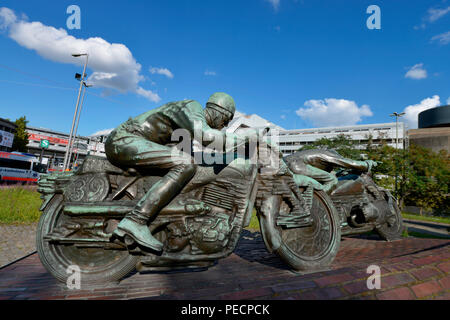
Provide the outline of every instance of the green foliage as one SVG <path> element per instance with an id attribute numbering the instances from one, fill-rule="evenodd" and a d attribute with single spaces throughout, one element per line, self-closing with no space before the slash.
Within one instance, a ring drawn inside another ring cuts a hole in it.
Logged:
<path id="1" fill-rule="evenodd" d="M 378 173 L 386 174 L 390 179 L 395 181 L 396 167 L 398 174 L 398 186 L 397 197 L 406 205 L 414 205 L 429 210 L 436 210 L 444 212 L 448 212 L 450 203 L 448 198 L 450 179 L 450 165 L 449 158 L 445 151 L 438 153 L 433 152 L 429 149 L 414 144 L 407 150 L 400 150 L 396 151 L 386 147 L 382 150 L 376 150 L 373 154 L 374 157 L 378 156 L 383 164 L 375 169 Z"/>
<path id="2" fill-rule="evenodd" d="M 369 158 L 381 163 L 373 170 L 378 184 L 391 190 L 395 191 L 395 177 L 397 173 L 397 193 L 395 194 L 402 204 L 418 206 L 427 210 L 439 210 L 444 212 L 449 210 L 449 202 L 448 198 L 450 179 L 450 164 L 448 154 L 443 150 L 439 153 L 433 152 L 429 149 L 414 144 L 407 150 L 398 150 L 387 145 L 367 151 Z"/>
<path id="3" fill-rule="evenodd" d="M 260 231 L 260 227 L 258 218 L 257 217 L 256 210 L 254 209 L 252 213 L 252 217 L 249 226 L 245 229 L 252 231 Z"/>
<path id="4" fill-rule="evenodd" d="M 12 151 L 26 152 L 27 148 L 26 147 L 29 141 L 28 138 L 28 134 L 26 131 L 26 126 L 29 121 L 27 121 L 25 116 L 23 116 L 16 120 L 15 123 L 17 126 L 12 147 Z"/>
<path id="5" fill-rule="evenodd" d="M 383 144 L 379 147 L 373 147 L 367 151 L 368 158 L 377 161 L 378 165 L 371 171 L 374 173 L 373 177 L 377 184 L 392 191 L 395 191 L 395 180 L 396 170 L 398 167 L 398 180 L 400 180 L 402 170 L 400 169 L 405 167 L 404 158 L 405 153 L 401 150 L 398 150 L 392 147 L 385 144 Z M 393 194 L 399 198 L 400 194 Z M 400 185 L 399 181 L 397 181 L 398 185 Z"/>
<path id="6" fill-rule="evenodd" d="M 409 237 L 409 233 L 407 228 L 404 228 L 402 232 L 402 235 L 400 235 L 404 238 L 408 238 Z"/>
<path id="7" fill-rule="evenodd" d="M 406 212 L 402 212 L 402 215 L 404 219 L 416 220 L 430 222 L 445 223 L 450 225 L 450 217 L 446 217 L 428 216 L 423 216 L 416 214 Z"/>
<path id="8" fill-rule="evenodd" d="M 349 136 L 342 134 L 337 136 L 330 139 L 328 138 L 322 138 L 317 140 L 312 144 L 304 146 L 301 150 L 315 149 L 319 148 L 326 149 L 333 149 L 337 151 L 341 155 L 347 158 L 357 160 L 361 160 L 361 154 L 366 152 L 364 150 L 360 150 L 356 148 L 357 143 L 355 141 L 351 140 Z"/>
<path id="9" fill-rule="evenodd" d="M 0 207 L 0 223 L 10 224 L 21 223 L 28 223 L 37 222 L 41 214 L 39 208 L 42 202 L 39 194 L 34 188 L 20 187 L 2 187 L 0 190 L 0 203 L 3 203 Z"/>
<path id="10" fill-rule="evenodd" d="M 450 203 L 448 197 L 450 186 L 450 162 L 448 154 L 443 150 L 439 153 L 435 153 L 428 149 L 417 145 L 411 145 L 408 156 L 408 168 L 406 175 L 405 204 L 414 204 L 420 207 L 428 210 L 437 209 L 448 213 Z"/>
<path id="11" fill-rule="evenodd" d="M 378 162 L 378 166 L 373 168 L 374 178 L 377 184 L 392 191 L 399 200 L 401 205 L 414 205 L 429 210 L 441 211 L 439 212 L 450 214 L 450 201 L 448 196 L 450 192 L 450 159 L 448 154 L 443 150 L 438 153 L 433 152 L 429 149 L 412 144 L 409 150 L 400 150 L 387 145 L 385 141 L 381 141 L 381 145 L 377 146 L 373 144 L 373 140 L 370 135 L 366 137 L 368 141 L 366 149 L 356 149 L 356 142 L 351 140 L 349 136 L 340 135 L 332 139 L 324 138 L 318 140 L 313 143 L 302 148 L 307 149 L 323 148 L 334 149 L 343 156 L 351 159 L 360 160 L 361 154 L 366 154 L 368 158 Z"/>
<path id="12" fill-rule="evenodd" d="M 443 236 L 435 235 L 424 233 L 417 232 L 413 231 L 409 231 L 408 234 L 408 236 L 417 238 L 434 239 L 444 239 L 448 240 L 450 238 Z"/>

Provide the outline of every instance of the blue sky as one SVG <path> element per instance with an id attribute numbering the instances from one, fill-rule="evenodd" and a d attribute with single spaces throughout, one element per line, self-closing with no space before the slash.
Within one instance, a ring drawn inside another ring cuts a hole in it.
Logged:
<path id="1" fill-rule="evenodd" d="M 255 113 L 287 129 L 316 127 L 321 126 L 391 122 L 390 112 L 406 110 L 411 128 L 418 111 L 445 104 L 450 97 L 450 1 L 377 1 L 351 0 L 347 1 L 289 0 L 212 0 L 94 1 L 4 1 L 0 2 L 0 88 L 0 117 L 14 119 L 26 114 L 31 126 L 51 128 L 65 133 L 70 130 L 76 99 L 78 84 L 73 75 L 81 70 L 83 59 L 69 56 L 77 48 L 90 51 L 90 63 L 87 72 L 94 87 L 88 89 L 78 133 L 88 135 L 101 130 L 115 127 L 125 120 L 170 101 L 195 98 L 203 105 L 213 92 L 224 91 L 233 96 L 239 111 L 248 114 Z M 68 29 L 66 8 L 74 3 L 81 9 L 81 29 Z M 381 11 L 381 30 L 369 30 L 365 24 L 370 15 L 366 11 L 369 5 L 377 5 Z"/>

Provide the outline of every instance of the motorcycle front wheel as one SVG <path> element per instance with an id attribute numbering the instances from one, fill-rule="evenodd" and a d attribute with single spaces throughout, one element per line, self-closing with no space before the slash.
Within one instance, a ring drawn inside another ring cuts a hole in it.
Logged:
<path id="1" fill-rule="evenodd" d="M 64 200 L 62 195 L 55 195 L 42 214 L 38 224 L 36 239 L 36 245 L 38 254 L 41 262 L 48 272 L 52 274 L 56 279 L 62 282 L 67 282 L 68 278 L 77 270 L 79 270 L 79 278 L 81 287 L 91 284 L 103 283 L 117 281 L 125 276 L 135 269 L 138 257 L 131 255 L 125 250 L 106 250 L 102 248 L 96 248 L 78 247 L 72 244 L 66 244 L 54 243 L 43 238 L 50 233 L 56 228 L 68 222 L 71 218 L 63 213 Z"/>
<path id="2" fill-rule="evenodd" d="M 306 271 L 317 270 L 323 269 L 331 264 L 336 256 L 340 246 L 341 236 L 340 221 L 339 216 L 329 196 L 324 192 L 315 190 L 313 194 L 312 206 L 311 211 L 312 225 L 306 227 L 288 228 L 278 226 L 276 222 L 283 202 L 279 196 L 270 197 L 261 205 L 260 222 L 261 230 L 266 246 L 270 251 L 275 253 L 287 264 L 294 269 Z"/>

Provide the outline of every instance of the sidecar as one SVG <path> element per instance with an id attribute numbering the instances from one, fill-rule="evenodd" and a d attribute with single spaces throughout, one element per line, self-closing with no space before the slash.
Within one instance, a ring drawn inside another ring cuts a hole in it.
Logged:
<path id="1" fill-rule="evenodd" d="M 352 235 L 365 233 L 375 230 L 384 240 L 391 241 L 396 240 L 401 238 L 404 227 L 401 212 L 397 205 L 396 200 L 389 191 L 376 185 L 369 174 L 350 174 L 341 175 L 338 179 L 338 186 L 329 194 L 340 216 L 341 221 L 342 235 Z"/>

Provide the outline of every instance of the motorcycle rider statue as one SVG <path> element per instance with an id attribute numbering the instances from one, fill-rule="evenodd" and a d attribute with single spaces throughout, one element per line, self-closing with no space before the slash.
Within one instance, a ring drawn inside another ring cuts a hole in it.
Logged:
<path id="1" fill-rule="evenodd" d="M 172 134 L 176 129 L 186 129 L 194 139 L 194 124 L 201 124 L 202 141 L 197 141 L 205 146 L 215 141 L 223 141 L 225 145 L 229 139 L 242 142 L 245 138 L 232 134 L 220 131 L 232 120 L 236 109 L 234 99 L 227 94 L 218 92 L 211 95 L 204 110 L 198 101 L 186 100 L 168 103 L 158 108 L 151 110 L 125 122 L 115 129 L 109 136 L 105 143 L 105 149 L 108 160 L 119 167 L 146 170 L 163 170 L 167 172 L 159 182 L 155 183 L 134 208 L 119 224 L 114 232 L 115 237 L 123 237 L 128 234 L 139 244 L 157 251 L 161 251 L 163 247 L 162 243 L 153 237 L 147 225 L 149 220 L 157 214 L 187 184 L 196 172 L 196 165 L 192 156 L 182 152 L 170 146 Z M 198 203 L 200 212 L 204 204 Z"/>
<path id="2" fill-rule="evenodd" d="M 321 189 L 328 193 L 337 185 L 338 180 L 333 170 L 335 167 L 350 169 L 354 169 L 362 172 L 366 171 L 370 172 L 373 167 L 377 166 L 377 162 L 372 160 L 359 161 L 343 157 L 334 150 L 318 149 L 310 149 L 308 150 L 301 150 L 286 157 L 285 160 L 290 170 L 295 173 L 295 177 L 303 179 L 303 184 L 308 183 L 312 185 L 317 189 Z M 296 181 L 298 185 L 300 183 Z"/>

